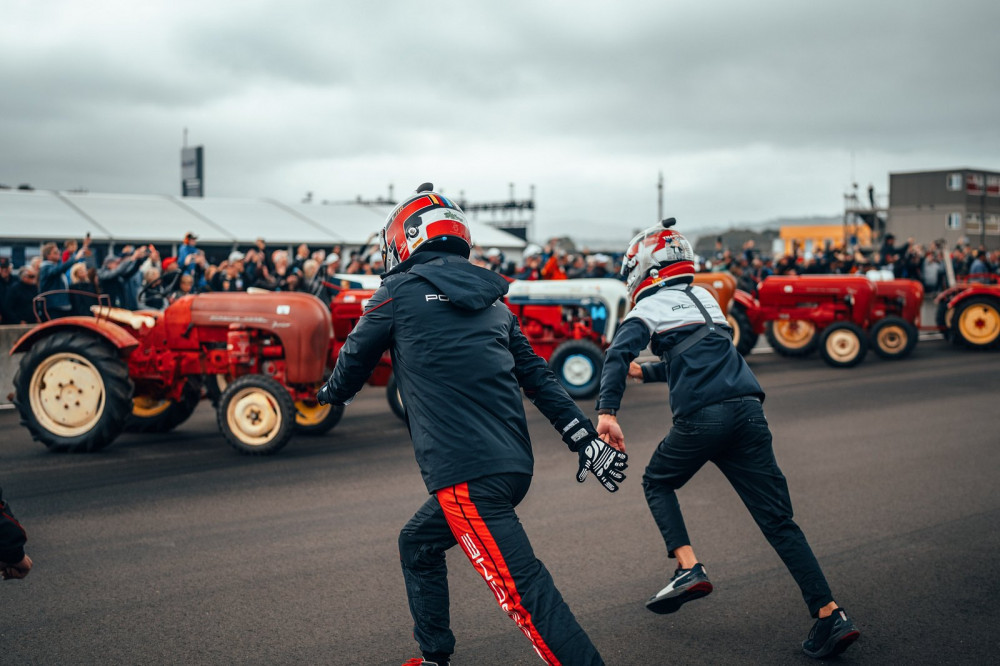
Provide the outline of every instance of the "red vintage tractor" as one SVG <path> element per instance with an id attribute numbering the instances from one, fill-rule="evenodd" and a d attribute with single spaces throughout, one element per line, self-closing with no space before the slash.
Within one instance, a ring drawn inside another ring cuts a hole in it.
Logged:
<path id="1" fill-rule="evenodd" d="M 738 349 L 745 354 L 752 348 L 759 334 L 764 333 L 774 350 L 785 356 L 805 356 L 818 348 L 824 361 L 835 367 L 851 367 L 861 362 L 871 344 L 879 355 L 888 359 L 902 358 L 911 353 L 916 343 L 923 293 L 920 283 L 910 280 L 874 281 L 862 276 L 844 275 L 805 275 L 801 276 L 772 276 L 759 283 L 756 296 L 737 290 L 732 316 L 742 327 Z"/>
<path id="2" fill-rule="evenodd" d="M 969 276 L 937 296 L 935 300 L 937 304 L 937 323 L 946 338 L 954 343 L 975 349 L 994 349 L 1000 347 L 1000 274 L 979 274 Z"/>
<path id="3" fill-rule="evenodd" d="M 94 317 L 69 317 L 46 321 L 28 332 L 15 344 L 10 353 L 24 353 L 15 380 L 15 401 L 23 423 L 35 437 L 51 449 L 63 451 L 93 451 L 106 447 L 124 429 L 166 432 L 189 417 L 201 397 L 203 377 L 226 378 L 217 402 L 217 421 L 228 442 L 243 453 L 268 454 L 283 448 L 295 429 L 322 433 L 336 425 L 344 408 L 317 405 L 314 396 L 339 351 L 329 307 L 309 294 L 268 292 L 259 294 L 210 293 L 180 298 L 165 310 L 133 312 L 103 305 L 93 306 Z M 383 364 L 372 381 L 388 381 L 388 365 Z"/>

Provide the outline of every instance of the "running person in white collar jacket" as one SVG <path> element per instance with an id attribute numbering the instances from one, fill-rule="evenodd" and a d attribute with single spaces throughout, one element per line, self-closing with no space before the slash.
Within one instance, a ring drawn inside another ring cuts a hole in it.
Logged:
<path id="1" fill-rule="evenodd" d="M 694 554 L 675 493 L 707 462 L 712 461 L 726 476 L 798 584 L 811 614 L 818 619 L 802 647 L 807 655 L 818 658 L 840 653 L 859 637 L 858 630 L 834 600 L 821 569 L 803 533 L 792 519 L 792 508 L 786 482 L 774 458 L 771 434 L 762 409 L 764 393 L 746 362 L 731 343 L 731 333 L 721 309 L 707 290 L 693 285 L 694 257 L 689 242 L 670 228 L 676 222 L 672 217 L 636 236 L 627 248 L 622 268 L 634 307 L 618 330 L 605 358 L 598 407 L 598 432 L 615 447 L 624 452 L 624 438 L 616 416 L 628 377 L 667 382 L 674 426 L 657 447 L 642 479 L 647 503 L 664 540 L 669 557 L 678 559 L 678 566 L 670 582 L 645 603 L 649 611 L 672 614 L 685 603 L 705 596 L 714 590 L 703 567 Z M 639 366 L 633 361 L 648 345 L 662 361 Z"/>
<path id="2" fill-rule="evenodd" d="M 536 557 L 514 509 L 528 491 L 534 464 L 520 389 L 550 421 L 579 458 L 578 481 L 591 472 L 612 493 L 625 477 L 626 457 L 599 439 L 594 428 L 531 347 L 514 316 L 501 300 L 509 283 L 498 275 L 468 262 L 472 242 L 463 211 L 427 183 L 392 211 L 382 232 L 382 252 L 387 273 L 340 352 L 333 374 L 317 396 L 320 402 L 347 403 L 364 384 L 386 349 L 390 352 L 416 457 L 430 497 L 400 532 L 399 550 L 415 637 L 423 655 L 406 663 L 447 665 L 456 645 L 451 629 L 445 552 L 458 543 L 506 613 L 512 618 L 547 664 L 595 666 L 604 662 L 562 598 L 545 566 Z"/>

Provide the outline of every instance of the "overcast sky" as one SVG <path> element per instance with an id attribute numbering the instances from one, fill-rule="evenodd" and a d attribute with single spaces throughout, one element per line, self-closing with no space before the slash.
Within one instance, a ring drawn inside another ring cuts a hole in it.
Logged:
<path id="1" fill-rule="evenodd" d="M 493 1 L 183 0 L 0 0 L 0 184 L 98 192 L 179 194 L 181 138 L 206 148 L 206 195 L 299 201 L 311 190 L 316 201 L 384 196 L 393 183 L 397 197 L 429 179 L 446 193 L 479 202 L 506 199 L 512 182 L 520 199 L 536 186 L 536 237 L 563 234 L 626 239 L 632 229 L 657 222 L 657 172 L 664 172 L 666 214 L 677 216 L 682 230 L 783 217 L 839 214 L 852 179 L 885 195 L 889 172 L 970 166 L 1000 170 L 1000 3 L 995 0 L 818 0 L 607 2 L 520 0 Z"/>

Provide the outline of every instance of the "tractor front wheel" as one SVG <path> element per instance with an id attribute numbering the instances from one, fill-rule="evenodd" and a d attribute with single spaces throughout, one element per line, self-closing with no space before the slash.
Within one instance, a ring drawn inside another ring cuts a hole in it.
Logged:
<path id="1" fill-rule="evenodd" d="M 217 422 L 228 442 L 240 453 L 252 455 L 270 455 L 284 447 L 294 432 L 296 412 L 292 398 L 287 389 L 274 379 L 264 375 L 251 374 L 240 377 L 230 383 L 220 397 L 217 409 Z"/>
<path id="2" fill-rule="evenodd" d="M 889 360 L 896 360 L 908 357 L 916 345 L 918 337 L 918 331 L 913 324 L 897 316 L 888 316 L 876 322 L 871 331 L 871 339 L 874 352 L 882 358 Z"/>
<path id="3" fill-rule="evenodd" d="M 824 361 L 832 367 L 846 368 L 855 366 L 863 360 L 868 350 L 868 342 L 863 330 L 858 326 L 850 322 L 843 321 L 833 323 L 823 331 L 819 344 L 820 353 Z"/>
<path id="4" fill-rule="evenodd" d="M 33 437 L 53 451 L 88 452 L 105 448 L 120 434 L 132 406 L 131 396 L 133 388 L 126 364 L 107 341 L 93 335 L 72 331 L 59 331 L 39 341 L 22 358 L 14 379 L 15 395 L 14 402 L 19 411 L 22 424 L 26 426 Z"/>
<path id="5" fill-rule="evenodd" d="M 754 331 L 749 318 L 744 307 L 738 303 L 734 303 L 730 309 L 727 318 L 733 330 L 733 343 L 739 353 L 744 356 L 748 355 L 756 344 L 758 339 L 758 333 Z"/>
<path id="6" fill-rule="evenodd" d="M 585 340 L 570 340 L 559 346 L 553 353 L 549 363 L 551 369 L 570 397 L 577 399 L 586 399 L 595 396 L 599 388 L 604 355 L 601 349 L 595 343 Z"/>
<path id="7" fill-rule="evenodd" d="M 996 346 L 1000 341 L 1000 300 L 988 297 L 977 296 L 958 304 L 952 323 L 952 334 L 954 339 L 969 347 L 979 349 L 988 349 Z"/>
<path id="8" fill-rule="evenodd" d="M 805 356 L 813 352 L 817 346 L 816 326 L 808 320 L 776 320 L 768 323 L 765 332 L 769 343 L 778 354 L 789 357 L 798 357 Z"/>

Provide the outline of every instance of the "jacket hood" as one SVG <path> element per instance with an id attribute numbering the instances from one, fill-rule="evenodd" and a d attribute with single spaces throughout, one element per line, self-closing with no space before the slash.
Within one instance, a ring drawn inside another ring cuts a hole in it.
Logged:
<path id="1" fill-rule="evenodd" d="M 392 270 L 386 276 L 403 272 L 410 273 L 425 279 L 446 295 L 451 303 L 457 307 L 468 310 L 481 310 L 489 307 L 508 292 L 508 283 L 504 278 L 491 271 L 471 264 L 467 259 L 451 253 L 425 251 L 415 255 Z"/>

